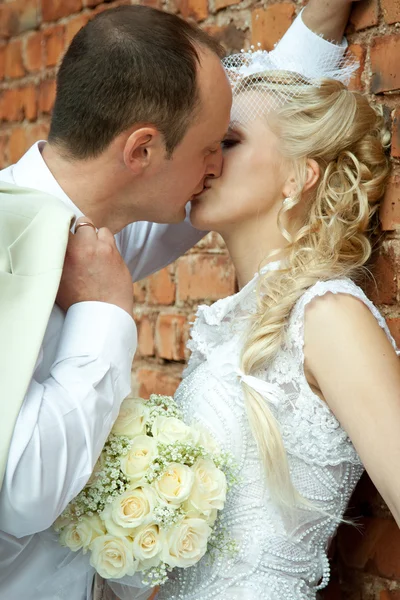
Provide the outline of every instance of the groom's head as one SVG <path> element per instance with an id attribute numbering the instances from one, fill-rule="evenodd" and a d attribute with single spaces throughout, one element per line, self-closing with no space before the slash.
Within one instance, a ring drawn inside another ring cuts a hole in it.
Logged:
<path id="1" fill-rule="evenodd" d="M 66 53 L 58 73 L 56 98 L 48 141 L 69 161 L 88 161 L 106 157 L 115 162 L 116 185 L 121 189 L 120 210 L 128 212 L 132 208 L 132 218 L 167 222 L 180 221 L 184 216 L 184 206 L 193 195 L 202 191 L 205 177 L 219 176 L 222 164 L 220 144 L 228 125 L 231 100 L 230 87 L 220 62 L 220 46 L 199 29 L 173 15 L 141 6 L 126 6 L 101 13 L 78 32 Z"/>

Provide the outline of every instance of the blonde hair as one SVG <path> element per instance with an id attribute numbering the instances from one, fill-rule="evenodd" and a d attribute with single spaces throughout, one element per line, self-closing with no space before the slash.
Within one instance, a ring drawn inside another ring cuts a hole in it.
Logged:
<path id="1" fill-rule="evenodd" d="M 294 166 L 298 192 L 295 196 L 284 201 L 278 220 L 281 231 L 289 242 L 285 250 L 283 267 L 260 276 L 257 299 L 257 312 L 252 318 L 241 359 L 243 373 L 253 374 L 271 364 L 283 342 L 285 329 L 292 309 L 305 290 L 320 280 L 354 276 L 370 257 L 371 247 L 368 235 L 370 224 L 384 190 L 389 168 L 384 149 L 390 137 L 384 126 L 382 114 L 378 107 L 373 108 L 362 94 L 348 90 L 341 82 L 323 79 L 318 87 L 305 84 L 290 90 L 290 99 L 286 104 L 266 115 L 270 129 L 279 137 L 280 151 Z M 280 505 L 293 506 L 298 501 L 309 504 L 295 489 L 291 480 L 287 456 L 278 424 L 265 399 L 243 382 L 248 419 L 264 465 L 272 495 Z M 282 217 L 290 212 L 301 200 L 307 175 L 307 159 L 313 159 L 319 164 L 320 176 L 312 191 L 307 192 L 307 211 L 299 230 L 292 235 L 282 226 Z M 248 77 L 247 90 L 285 94 L 285 85 L 290 85 L 290 77 L 285 84 L 285 73 L 279 72 Z"/>

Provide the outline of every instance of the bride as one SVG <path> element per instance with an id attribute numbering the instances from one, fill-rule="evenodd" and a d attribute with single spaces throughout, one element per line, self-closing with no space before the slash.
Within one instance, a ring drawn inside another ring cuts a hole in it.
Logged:
<path id="1" fill-rule="evenodd" d="M 236 269 L 240 290 L 236 295 L 199 308 L 189 344 L 193 355 L 176 395 L 187 421 L 203 427 L 223 450 L 232 453 L 239 467 L 239 481 L 230 491 L 223 514 L 224 524 L 239 548 L 236 556 L 207 561 L 173 576 L 160 590 L 157 600 L 312 600 L 329 581 L 327 549 L 364 467 L 400 524 L 400 398 L 400 371 L 394 343 L 382 316 L 356 284 L 372 251 L 368 237 L 389 170 L 384 148 L 389 140 L 379 112 L 360 93 L 349 91 L 339 80 L 310 80 L 287 72 L 270 70 L 267 53 L 257 52 L 250 56 L 242 55 L 227 65 L 235 91 L 230 131 L 224 142 L 224 166 L 221 178 L 206 181 L 206 189 L 194 201 L 190 220 L 200 229 L 217 231 L 224 239 Z"/>

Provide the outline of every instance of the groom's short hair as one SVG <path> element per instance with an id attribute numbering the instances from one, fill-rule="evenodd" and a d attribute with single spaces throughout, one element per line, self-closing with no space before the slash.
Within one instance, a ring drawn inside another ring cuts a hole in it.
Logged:
<path id="1" fill-rule="evenodd" d="M 100 13 L 77 33 L 73 39 L 61 63 L 57 78 L 57 91 L 48 141 L 56 144 L 69 158 L 82 159 L 95 157 L 105 150 L 115 137 L 135 123 L 153 123 L 164 136 L 167 151 L 170 155 L 183 137 L 199 106 L 199 93 L 196 74 L 200 48 L 207 48 L 221 57 L 222 53 L 220 45 L 203 31 L 174 15 L 146 7 L 137 6 L 123 6 Z"/>

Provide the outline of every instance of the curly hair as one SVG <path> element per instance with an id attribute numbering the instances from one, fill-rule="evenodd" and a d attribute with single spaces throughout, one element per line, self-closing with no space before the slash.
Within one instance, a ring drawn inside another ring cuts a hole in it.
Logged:
<path id="1" fill-rule="evenodd" d="M 318 86 L 305 83 L 290 91 L 290 99 L 282 106 L 266 114 L 269 127 L 278 137 L 280 153 L 294 166 L 297 194 L 284 201 L 278 217 L 279 228 L 288 242 L 280 269 L 259 276 L 256 314 L 251 317 L 251 322 L 241 357 L 241 367 L 245 374 L 253 374 L 272 362 L 284 340 L 285 326 L 295 304 L 305 291 L 317 281 L 343 277 L 354 277 L 370 257 L 371 251 L 369 232 L 372 217 L 377 210 L 379 200 L 383 194 L 389 170 L 385 149 L 391 137 L 385 127 L 380 107 L 372 107 L 364 95 L 348 89 L 339 81 L 323 79 Z M 248 418 L 265 469 L 272 494 L 279 503 L 289 506 L 304 500 L 292 485 L 287 457 L 277 421 L 262 396 L 243 383 Z M 312 190 L 307 192 L 307 206 L 303 220 L 296 232 L 289 233 L 281 223 L 301 201 L 307 176 L 307 162 L 311 158 L 319 164 L 320 176 Z M 265 92 L 277 90 L 284 94 L 286 85 L 290 85 L 290 77 L 285 83 L 285 73 L 270 73 L 247 78 L 247 90 Z"/>

